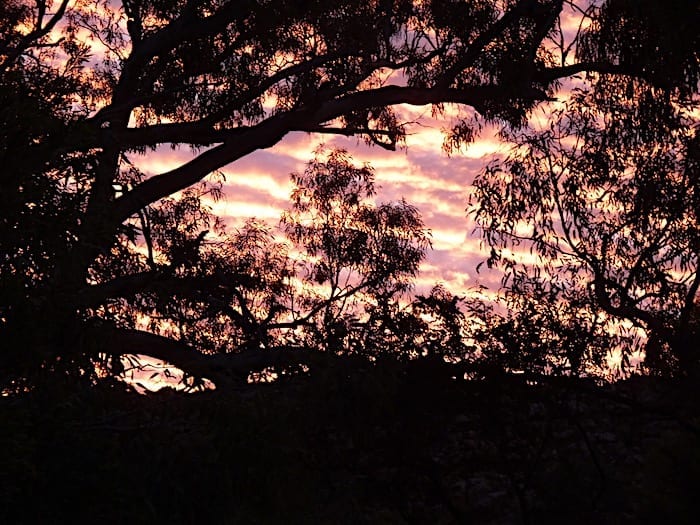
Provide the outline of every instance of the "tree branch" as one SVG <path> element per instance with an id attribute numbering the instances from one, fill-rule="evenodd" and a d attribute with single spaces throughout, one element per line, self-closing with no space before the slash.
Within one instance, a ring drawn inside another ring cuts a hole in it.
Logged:
<path id="1" fill-rule="evenodd" d="M 662 337 L 669 339 L 673 335 L 671 329 L 660 319 L 652 313 L 647 311 L 642 310 L 636 307 L 623 288 L 616 282 L 606 278 L 600 271 L 595 271 L 594 292 L 598 303 L 605 312 L 620 318 L 629 320 L 636 323 L 641 322 L 650 330 Z M 620 306 L 613 305 L 610 296 L 607 291 L 608 287 L 616 290 L 620 295 Z"/>
<path id="2" fill-rule="evenodd" d="M 589 73 L 611 74 L 633 76 L 650 80 L 644 72 L 631 66 L 618 64 L 613 64 L 606 62 L 579 62 L 579 63 L 562 66 L 541 69 L 535 72 L 533 79 L 538 82 L 548 83 L 584 72 Z"/>
<path id="3" fill-rule="evenodd" d="M 105 282 L 86 287 L 77 294 L 77 304 L 83 307 L 96 307 L 107 299 L 120 297 L 128 298 L 140 293 L 145 293 L 162 289 L 171 289 L 183 293 L 187 291 L 199 290 L 203 291 L 215 289 L 220 292 L 232 292 L 239 285 L 252 285 L 256 283 L 248 274 L 232 275 L 212 275 L 181 277 L 172 274 L 167 269 L 163 271 L 150 271 L 122 276 Z"/>
<path id="4" fill-rule="evenodd" d="M 468 46 L 466 51 L 456 63 L 441 75 L 441 79 L 437 85 L 443 88 L 449 87 L 459 74 L 474 63 L 487 45 L 521 18 L 526 12 L 532 8 L 532 4 L 531 0 L 521 0 L 488 28 L 477 36 Z"/>
<path id="5" fill-rule="evenodd" d="M 679 332 L 686 332 L 688 329 L 692 319 L 694 311 L 697 307 L 696 302 L 696 298 L 700 289 L 700 268 L 696 267 L 695 272 L 695 276 L 686 293 L 679 320 Z"/>
<path id="6" fill-rule="evenodd" d="M 197 146 L 208 146 L 222 143 L 243 137 L 256 127 L 242 126 L 231 129 L 214 129 L 206 125 L 203 121 L 177 124 L 159 124 L 141 128 L 132 128 L 121 130 L 115 130 L 114 137 L 119 143 L 128 148 L 151 147 L 166 143 L 179 144 L 189 144 Z M 346 136 L 365 135 L 381 135 L 389 137 L 396 137 L 397 133 L 392 131 L 362 127 L 350 127 L 346 128 L 330 127 L 318 124 L 314 124 L 306 126 L 302 125 L 290 131 L 301 131 L 311 133 L 334 134 Z"/>
<path id="7" fill-rule="evenodd" d="M 139 41 L 133 41 L 134 47 L 132 52 L 125 64 L 118 84 L 115 90 L 112 102 L 120 106 L 135 90 L 137 80 L 145 65 L 154 57 L 169 51 L 184 41 L 220 32 L 230 23 L 236 20 L 244 18 L 249 12 L 249 2 L 240 1 L 227 3 L 213 14 L 205 18 L 198 18 L 191 3 L 187 4 L 179 16 L 157 32 Z"/>
<path id="8" fill-rule="evenodd" d="M 313 350 L 290 347 L 283 347 L 269 350 L 255 349 L 248 349 L 233 353 L 210 355 L 203 354 L 183 343 L 158 335 L 138 330 L 109 327 L 100 327 L 97 332 L 104 344 L 100 346 L 100 352 L 112 355 L 138 354 L 147 356 L 167 362 L 192 375 L 213 381 L 218 389 L 229 389 L 244 386 L 250 373 L 263 370 L 270 367 L 283 368 L 300 364 L 331 363 L 338 360 L 338 356 Z"/>
<path id="9" fill-rule="evenodd" d="M 206 128 L 217 122 L 223 117 L 229 115 L 235 108 L 239 108 L 261 96 L 269 89 L 280 82 L 294 76 L 303 74 L 322 66 L 328 61 L 350 57 L 349 53 L 336 52 L 310 58 L 310 59 L 279 70 L 267 77 L 263 78 L 249 90 L 244 92 L 227 102 L 225 107 L 209 115 L 197 123 L 188 123 L 195 127 Z M 179 91 L 189 89 L 189 86 L 182 85 L 181 89 L 155 93 L 151 92 L 122 100 L 119 105 L 112 104 L 102 109 L 90 119 L 98 124 L 108 120 L 113 113 L 125 110 L 131 110 L 135 107 L 146 104 L 166 94 L 171 96 L 176 95 Z M 160 126 L 151 126 L 155 129 Z M 208 143 L 216 142 L 215 139 Z M 149 145 L 148 142 L 141 145 Z"/>
<path id="10" fill-rule="evenodd" d="M 469 87 L 461 89 L 404 87 L 393 85 L 355 93 L 322 103 L 316 108 L 302 108 L 273 116 L 257 125 L 238 132 L 230 131 L 235 140 L 229 138 L 224 143 L 205 152 L 174 170 L 155 176 L 141 183 L 130 192 L 115 200 L 112 215 L 115 227 L 140 209 L 158 200 L 198 182 L 210 173 L 257 150 L 272 147 L 291 131 L 315 129 L 321 124 L 352 112 L 379 106 L 406 104 L 419 106 L 440 103 L 453 103 L 470 105 L 478 109 L 488 102 L 495 100 L 510 100 L 513 96 L 506 88 L 490 85 Z M 187 124 L 165 124 L 161 129 L 174 140 L 177 133 L 191 133 L 197 128 Z M 518 98 L 536 100 L 552 100 L 539 89 L 522 89 Z"/>
<path id="11" fill-rule="evenodd" d="M 287 123 L 288 115 L 281 115 L 271 118 L 241 134 L 239 140 L 229 140 L 199 155 L 190 161 L 175 169 L 151 178 L 141 183 L 132 190 L 114 201 L 111 212 L 113 229 L 139 210 L 171 194 L 186 188 L 198 182 L 210 173 L 259 149 L 265 149 L 279 142 L 294 127 Z"/>
<path id="12" fill-rule="evenodd" d="M 35 29 L 22 38 L 19 44 L 15 48 L 8 52 L 6 57 L 0 65 L 0 74 L 4 71 L 23 53 L 28 49 L 37 45 L 39 40 L 48 34 L 64 16 L 69 0 L 62 0 L 58 10 L 54 13 L 44 27 L 40 26 L 45 15 L 45 3 L 39 3 L 39 15 L 38 15 Z"/>

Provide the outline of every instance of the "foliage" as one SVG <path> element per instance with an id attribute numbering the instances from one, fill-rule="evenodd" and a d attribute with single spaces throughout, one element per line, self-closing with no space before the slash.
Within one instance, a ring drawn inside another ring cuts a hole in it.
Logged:
<path id="1" fill-rule="evenodd" d="M 473 211 L 483 237 L 492 248 L 489 264 L 499 262 L 506 265 L 509 293 L 540 311 L 539 303 L 550 303 L 549 309 L 569 311 L 553 316 L 563 324 L 553 332 L 565 337 L 568 322 L 575 330 L 573 340 L 580 343 L 579 355 L 566 358 L 574 370 L 585 352 L 599 353 L 603 349 L 590 341 L 611 332 L 618 340 L 625 360 L 635 348 L 635 337 L 624 337 L 622 320 L 643 329 L 648 337 L 646 365 L 655 370 L 689 370 L 697 357 L 687 344 L 692 336 L 698 305 L 700 226 L 698 211 L 700 181 L 697 160 L 698 125 L 696 100 L 657 95 L 649 105 L 618 93 L 618 104 L 600 103 L 594 90 L 576 90 L 570 101 L 557 110 L 544 130 L 511 134 L 515 145 L 509 157 L 493 163 L 477 178 Z M 538 325 L 531 332 L 544 341 L 550 340 L 548 323 L 540 323 L 539 314 L 530 313 L 529 318 Z M 564 342 L 556 342 L 555 347 L 542 353 L 551 356 L 567 351 Z M 523 263 L 528 250 L 538 258 L 535 262 Z M 670 347 L 668 356 L 659 355 L 659 345 Z M 661 107 L 665 113 L 663 120 L 658 117 Z"/>
<path id="2" fill-rule="evenodd" d="M 308 212 L 314 224 L 287 233 L 311 255 L 304 278 L 326 290 L 305 289 L 303 302 L 289 284 L 298 269 L 282 249 L 259 251 L 270 239 L 266 229 L 252 224 L 226 237 L 201 202 L 216 185 L 198 186 L 213 173 L 257 150 L 272 147 L 292 131 L 356 136 L 389 151 L 401 145 L 408 128 L 394 108 L 401 104 L 432 106 L 436 114 L 448 115 L 447 106 L 457 106 L 460 114 L 449 123 L 447 146 L 457 147 L 472 140 L 483 121 L 518 130 L 539 103 L 553 99 L 565 80 L 582 73 L 594 76 L 597 101 L 607 101 L 626 130 L 638 126 L 633 97 L 608 96 L 624 86 L 646 104 L 665 111 L 669 106 L 654 104 L 665 92 L 681 98 L 697 91 L 697 10 L 687 2 L 676 2 L 678 13 L 663 17 L 653 2 L 532 0 L 474 1 L 343 0 L 336 2 L 181 0 L 122 1 L 12 0 L 0 6 L 0 157 L 3 189 L 0 199 L 0 329 L 3 384 L 29 377 L 31 371 L 64 372 L 92 381 L 95 359 L 139 350 L 202 373 L 249 361 L 232 351 L 225 362 L 210 355 L 228 349 L 226 337 L 237 347 L 266 345 L 276 329 L 302 326 L 327 348 L 353 344 L 366 349 L 370 331 L 350 337 L 348 329 L 358 323 L 339 306 L 352 288 L 369 306 L 359 320 L 407 342 L 399 327 L 405 314 L 414 333 L 431 314 L 441 328 L 427 340 L 451 340 L 459 318 L 441 292 L 407 310 L 394 297 L 408 288 L 426 244 L 416 212 L 406 203 L 370 207 L 346 199 L 353 195 L 304 174 L 287 227 Z M 141 173 L 135 159 L 166 145 L 190 148 L 191 154 L 181 165 L 160 173 Z M 320 196 L 333 189 L 340 224 L 323 226 Z M 327 168 L 341 179 L 356 168 L 332 166 L 343 158 L 336 155 Z M 372 190 L 366 175 L 356 180 L 357 197 Z M 570 15 L 579 18 L 579 29 L 571 34 L 563 26 Z M 135 322 L 137 313 L 147 313 L 155 323 L 145 328 Z M 343 246 L 340 253 L 330 246 L 331 239 Z M 43 330 L 36 330 L 37 319 L 46 319 Z M 316 207 L 302 210 L 309 197 Z M 390 310 L 399 317 L 387 322 Z"/>
<path id="3" fill-rule="evenodd" d="M 122 318 L 130 328 L 148 318 L 150 330 L 184 342 L 208 352 L 227 353 L 244 348 L 267 348 L 294 344 L 340 352 L 345 348 L 351 321 L 359 325 L 364 305 L 378 301 L 395 302 L 410 287 L 430 242 L 417 210 L 404 202 L 374 205 L 366 200 L 373 195 L 373 175 L 370 167 L 355 167 L 345 151 L 337 150 L 326 153 L 321 150 L 302 175 L 293 175 L 292 207 L 282 216 L 280 233 L 260 221 L 251 220 L 230 235 L 203 202 L 210 190 L 205 186 L 184 192 L 180 199 L 167 199 L 141 213 L 149 221 L 147 246 L 150 269 L 149 284 L 129 301 L 117 303 L 98 312 L 116 323 Z M 139 242 L 134 238 L 129 249 L 135 254 L 139 248 Z M 99 282 L 116 277 L 94 273 Z M 125 279 L 132 275 L 127 267 L 122 270 Z M 276 238 L 286 232 L 287 240 Z M 208 235 L 210 226 L 216 235 Z"/>
<path id="4" fill-rule="evenodd" d="M 377 304 L 395 302 L 399 296 L 410 288 L 430 243 L 417 209 L 404 201 L 373 206 L 364 201 L 374 195 L 373 172 L 369 166 L 357 168 L 352 165 L 345 152 L 333 151 L 323 163 L 317 159 L 311 162 L 303 174 L 292 175 L 297 187 L 292 194 L 292 209 L 282 217 L 282 224 L 291 241 L 304 248 L 307 281 L 325 289 L 320 292 L 312 290 L 312 310 L 318 310 L 326 346 L 338 351 L 344 347 L 343 340 L 350 331 L 356 331 L 364 316 L 362 304 L 351 305 L 352 302 Z M 318 308 L 319 298 L 323 298 L 324 308 Z"/>

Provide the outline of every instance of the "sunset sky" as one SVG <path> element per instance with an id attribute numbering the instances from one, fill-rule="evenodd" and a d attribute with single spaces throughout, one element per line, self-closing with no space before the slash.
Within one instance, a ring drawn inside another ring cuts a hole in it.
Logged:
<path id="1" fill-rule="evenodd" d="M 347 149 L 358 164 L 369 163 L 375 169 L 377 202 L 395 201 L 404 198 L 419 209 L 425 224 L 432 234 L 432 249 L 428 253 L 416 282 L 415 293 L 426 293 L 437 283 L 442 283 L 454 294 L 474 293 L 492 297 L 498 292 L 501 273 L 482 265 L 478 274 L 475 267 L 486 258 L 487 252 L 481 250 L 479 237 L 466 211 L 472 178 L 495 156 L 507 149 L 495 137 L 496 129 L 486 129 L 478 139 L 467 148 L 448 156 L 442 149 L 443 136 L 441 131 L 448 123 L 433 119 L 425 108 L 401 107 L 400 111 L 409 121 L 421 115 L 421 125 L 410 127 L 405 148 L 392 152 L 376 147 L 368 147 L 356 139 L 294 132 L 272 148 L 254 153 L 225 167 L 224 198 L 217 202 L 209 202 L 215 214 L 224 219 L 228 228 L 236 228 L 251 216 L 276 226 L 283 210 L 288 207 L 291 189 L 290 172 L 302 172 L 319 144 Z M 137 160 L 146 174 L 156 174 L 178 166 L 192 156 L 186 148 L 175 150 L 164 147 Z M 133 379 L 152 390 L 178 384 L 182 373 L 174 367 L 165 365 L 174 378 L 165 377 L 160 365 L 148 360 L 140 362 L 145 368 L 134 372 Z M 478 285 L 488 286 L 487 290 L 476 291 Z M 151 377 L 153 372 L 161 372 L 157 377 Z"/>
<path id="2" fill-rule="evenodd" d="M 223 218 L 230 227 L 240 226 L 246 219 L 254 217 L 273 225 L 278 223 L 281 212 L 288 207 L 291 188 L 290 173 L 302 171 L 319 144 L 348 150 L 358 164 L 369 163 L 375 170 L 377 189 L 376 202 L 394 201 L 404 198 L 419 209 L 426 226 L 432 233 L 432 248 L 422 266 L 415 291 L 425 293 L 436 283 L 444 283 L 452 293 L 460 294 L 480 285 L 488 286 L 490 295 L 497 291 L 501 276 L 498 271 L 481 266 L 478 274 L 475 267 L 487 256 L 466 210 L 473 178 L 494 157 L 507 151 L 508 146 L 499 141 L 496 127 L 485 127 L 472 144 L 448 156 L 443 150 L 444 131 L 460 116 L 473 112 L 472 108 L 446 105 L 444 115 L 437 117 L 431 114 L 431 107 L 395 106 L 400 121 L 409 122 L 405 147 L 393 152 L 377 147 L 369 147 L 356 138 L 294 132 L 268 150 L 257 151 L 221 169 L 225 175 L 224 200 L 211 204 L 215 214 Z M 157 152 L 150 152 L 136 161 L 139 166 L 148 176 L 162 173 L 181 165 L 194 156 L 186 147 L 175 150 L 163 145 Z M 566 45 L 581 27 L 581 14 L 566 6 L 560 18 Z M 544 109 L 536 109 L 531 116 L 531 122 L 541 123 L 546 120 Z M 565 99 L 571 82 L 567 82 L 557 96 L 561 100 Z M 390 83 L 402 83 L 401 78 L 389 79 Z M 565 62 L 574 60 L 571 52 Z"/>
<path id="3" fill-rule="evenodd" d="M 484 127 L 472 144 L 448 155 L 443 149 L 444 133 L 457 119 L 473 112 L 472 108 L 446 105 L 444 115 L 434 116 L 430 107 L 395 106 L 399 121 L 408 122 L 405 145 L 394 152 L 367 146 L 357 138 L 296 132 L 290 134 L 270 149 L 257 151 L 225 167 L 220 171 L 225 175 L 224 198 L 217 202 L 209 202 L 214 212 L 232 229 L 242 225 L 249 218 L 255 218 L 276 226 L 283 211 L 289 207 L 289 196 L 292 189 L 290 173 L 303 171 L 319 145 L 348 150 L 358 164 L 369 163 L 375 170 L 377 195 L 375 199 L 378 203 L 404 199 L 419 210 L 426 228 L 431 231 L 432 244 L 417 280 L 415 292 L 426 293 L 437 283 L 444 284 L 450 292 L 461 295 L 475 292 L 492 299 L 498 291 L 502 274 L 483 265 L 476 271 L 476 266 L 488 256 L 467 212 L 472 180 L 495 157 L 506 152 L 508 147 L 497 138 L 497 127 Z M 167 144 L 157 150 L 140 156 L 130 155 L 131 160 L 148 176 L 167 172 L 191 160 L 195 154 L 187 147 L 173 149 Z M 567 7 L 562 14 L 562 28 L 566 36 L 573 36 L 580 27 L 580 15 Z M 546 121 L 543 110 L 536 109 L 531 117 L 536 122 Z M 93 41 L 95 58 L 101 55 L 100 43 Z M 391 78 L 388 83 L 402 84 L 402 78 Z M 560 100 L 566 98 L 567 88 L 558 93 Z"/>
<path id="4" fill-rule="evenodd" d="M 489 128 L 470 146 L 448 156 L 442 149 L 443 136 L 441 129 L 448 125 L 446 121 L 432 118 L 428 109 L 405 106 L 398 109 L 406 121 L 420 118 L 420 125 L 410 126 L 405 148 L 392 152 L 376 147 L 369 147 L 356 139 L 294 132 L 272 148 L 254 153 L 225 167 L 224 199 L 210 203 L 215 214 L 223 218 L 229 227 L 234 228 L 252 216 L 275 226 L 283 210 L 289 206 L 289 195 L 292 188 L 290 173 L 303 171 L 319 144 L 349 150 L 357 164 L 368 163 L 375 169 L 377 191 L 376 202 L 396 201 L 404 198 L 419 209 L 427 228 L 431 230 L 433 247 L 428 254 L 417 283 L 417 292 L 426 292 L 437 282 L 443 283 L 453 292 L 460 293 L 481 283 L 497 289 L 499 273 L 482 268 L 478 275 L 474 267 L 485 258 L 485 252 L 481 251 L 478 235 L 466 212 L 471 181 L 493 156 L 507 149 L 495 137 L 496 129 Z M 186 148 L 175 150 L 165 147 L 139 158 L 138 165 L 149 175 L 173 169 L 192 156 Z"/>
<path id="5" fill-rule="evenodd" d="M 396 201 L 404 198 L 419 209 L 426 227 L 431 231 L 432 245 L 416 281 L 415 293 L 427 293 L 437 283 L 443 283 L 451 293 L 460 295 L 477 293 L 483 297 L 493 298 L 498 291 L 502 273 L 482 265 L 478 274 L 475 267 L 486 258 L 487 252 L 481 249 L 479 237 L 466 211 L 472 179 L 495 156 L 506 151 L 508 147 L 497 140 L 495 128 L 485 128 L 473 144 L 448 156 L 443 150 L 443 129 L 449 125 L 447 120 L 432 118 L 429 108 L 402 106 L 397 109 L 404 121 L 420 120 L 420 125 L 409 126 L 405 147 L 393 152 L 377 147 L 369 147 L 357 139 L 304 133 L 292 133 L 272 148 L 256 152 L 221 169 L 225 176 L 224 197 L 217 202 L 208 201 L 215 214 L 225 220 L 228 228 L 240 226 L 251 216 L 276 226 L 283 210 L 290 205 L 289 196 L 292 189 L 290 173 L 303 171 L 319 144 L 347 149 L 357 164 L 369 163 L 375 170 L 377 195 L 376 202 Z M 166 146 L 133 160 L 148 175 L 162 173 L 187 161 L 192 155 L 186 147 L 174 150 Z M 164 365 L 174 377 L 166 377 L 160 364 L 147 359 L 141 361 L 144 370 L 133 370 L 131 379 L 152 390 L 165 386 L 178 385 L 182 373 L 173 366 Z M 481 284 L 488 289 L 476 290 Z M 153 372 L 160 372 L 158 376 L 152 377 Z"/>

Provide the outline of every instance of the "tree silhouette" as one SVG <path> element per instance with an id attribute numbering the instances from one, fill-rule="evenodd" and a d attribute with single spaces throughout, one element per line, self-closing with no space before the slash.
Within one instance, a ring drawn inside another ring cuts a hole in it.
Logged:
<path id="1" fill-rule="evenodd" d="M 559 0 L 477 1 L 359 1 L 321 2 L 152 0 L 143 2 L 13 0 L 0 6 L 0 158 L 3 168 L 0 237 L 2 243 L 0 321 L 5 369 L 50 371 L 66 367 L 90 373 L 96 354 L 140 351 L 153 355 L 183 356 L 178 362 L 194 366 L 196 351 L 182 342 L 136 329 L 106 313 L 156 282 L 178 280 L 185 294 L 208 239 L 196 222 L 209 220 L 196 209 L 197 185 L 215 171 L 296 131 L 357 136 L 390 151 L 400 144 L 407 130 L 393 107 L 400 104 L 471 107 L 484 119 L 504 125 L 522 125 L 533 106 L 554 97 L 563 80 L 583 72 L 600 75 L 599 93 L 623 83 L 645 82 L 671 90 L 697 83 L 697 11 L 692 2 L 675 2 L 677 10 L 659 10 L 654 2 L 610 1 L 591 4 Z M 193 147 L 192 158 L 172 170 L 147 177 L 132 165 L 133 156 L 165 145 Z M 454 121 L 447 143 L 454 145 L 472 140 L 480 122 L 470 110 Z M 565 13 L 584 17 L 578 33 L 570 37 L 562 27 Z M 247 233 L 237 242 L 258 242 L 264 232 Z M 145 255 L 133 249 L 141 241 L 147 246 Z M 184 200 L 167 200 L 177 192 L 185 192 Z M 272 270 L 277 260 L 258 262 Z M 39 319 L 45 319 L 43 330 L 34 329 Z M 206 272 L 212 287 L 220 284 Z"/>
<path id="2" fill-rule="evenodd" d="M 369 344 L 358 345 L 358 330 L 366 331 L 368 311 L 382 311 L 389 319 L 388 304 L 397 304 L 412 284 L 430 241 L 417 210 L 404 202 L 373 205 L 367 199 L 374 194 L 373 171 L 369 166 L 355 167 L 346 152 L 320 150 L 302 174 L 292 175 L 296 186 L 292 194 L 291 207 L 282 217 L 280 231 L 253 219 L 230 235 L 201 201 L 203 194 L 213 191 L 205 185 L 185 192 L 179 199 L 166 199 L 142 212 L 149 222 L 147 281 L 140 283 L 139 292 L 95 309 L 94 315 L 131 331 L 147 319 L 149 331 L 173 339 L 210 354 L 289 348 L 317 349 L 331 353 L 364 353 Z M 122 268 L 102 267 L 92 277 L 106 286 L 113 286 L 121 280 L 143 279 L 143 274 L 132 273 L 134 246 L 121 257 Z M 178 353 L 168 357 L 167 349 L 158 356 L 177 361 Z M 120 353 L 113 353 L 112 364 L 118 367 Z M 200 363 L 208 367 L 206 357 Z"/>
<path id="3" fill-rule="evenodd" d="M 688 373 L 697 365 L 698 355 L 690 343 L 697 334 L 698 289 L 700 285 L 700 242 L 697 98 L 679 93 L 667 96 L 647 88 L 630 96 L 618 92 L 615 100 L 601 99 L 595 91 L 577 90 L 570 102 L 556 112 L 550 124 L 539 132 L 514 133 L 511 137 L 518 145 L 506 159 L 492 163 L 477 179 L 474 212 L 484 238 L 493 249 L 489 263 L 504 262 L 508 268 L 512 304 L 525 300 L 529 305 L 528 320 L 537 319 L 538 327 L 530 326 L 530 335 L 543 341 L 555 340 L 554 348 L 541 352 L 578 372 L 585 363 L 599 365 L 617 338 L 626 358 L 634 346 L 634 338 L 613 336 L 611 330 L 619 331 L 621 319 L 643 329 L 648 339 L 645 362 L 651 370 Z M 540 265 L 518 265 L 511 250 L 528 250 L 538 255 Z M 542 320 L 542 311 L 554 311 L 555 329 Z M 567 352 L 566 335 L 570 330 L 578 348 Z M 526 330 L 523 318 L 509 321 Z"/>

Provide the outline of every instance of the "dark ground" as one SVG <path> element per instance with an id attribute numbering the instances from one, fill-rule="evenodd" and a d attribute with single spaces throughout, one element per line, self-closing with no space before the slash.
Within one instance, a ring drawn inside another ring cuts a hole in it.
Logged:
<path id="1" fill-rule="evenodd" d="M 696 523 L 700 462 L 700 389 L 695 383 L 641 378 L 602 387 L 586 381 L 558 380 L 529 386 L 520 376 L 478 381 L 457 381 L 422 366 L 339 367 L 271 385 L 257 385 L 224 395 L 214 392 L 186 396 L 167 391 L 145 397 L 108 387 L 83 391 L 47 391 L 16 398 L 0 398 L 0 523 L 307 523 L 311 524 L 570 523 Z"/>

